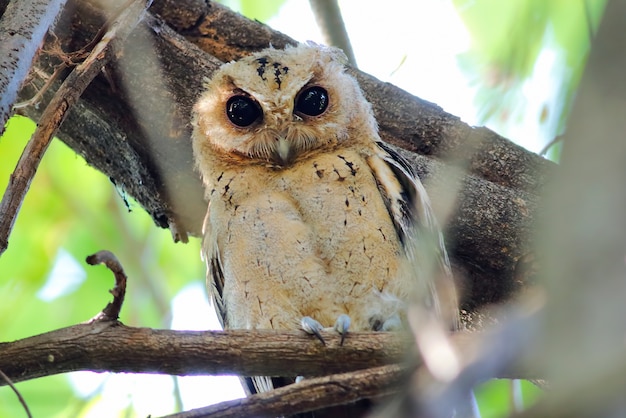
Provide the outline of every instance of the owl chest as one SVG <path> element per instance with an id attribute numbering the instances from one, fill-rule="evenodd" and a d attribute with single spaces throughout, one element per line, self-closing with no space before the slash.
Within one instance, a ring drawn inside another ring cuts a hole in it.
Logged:
<path id="1" fill-rule="evenodd" d="M 222 213 L 220 221 L 226 220 L 232 228 L 236 222 L 239 228 L 254 230 L 255 226 L 265 225 L 267 229 L 282 221 L 288 224 L 300 223 L 306 227 L 316 242 L 325 259 L 333 258 L 331 253 L 342 242 L 349 246 L 356 246 L 358 241 L 376 243 L 384 245 L 386 240 L 392 244 L 397 242 L 397 236 L 384 202 L 371 171 L 361 156 L 355 153 L 344 152 L 310 159 L 287 169 L 274 170 L 259 166 L 253 169 L 217 173 L 215 185 L 210 196 L 213 211 Z M 299 231 L 292 224 L 294 235 Z"/>
<path id="2" fill-rule="evenodd" d="M 234 305 L 243 306 L 249 302 L 247 295 L 254 294 L 258 300 L 269 300 L 285 309 L 297 311 L 297 315 L 330 315 L 327 321 L 335 321 L 337 312 L 350 314 L 355 320 L 366 315 L 356 312 L 363 309 L 363 300 L 385 291 L 397 274 L 401 248 L 387 209 L 369 167 L 357 154 L 344 153 L 316 158 L 279 172 L 269 172 L 259 169 L 248 172 L 219 173 L 211 198 L 211 219 L 225 272 L 227 293 Z"/>

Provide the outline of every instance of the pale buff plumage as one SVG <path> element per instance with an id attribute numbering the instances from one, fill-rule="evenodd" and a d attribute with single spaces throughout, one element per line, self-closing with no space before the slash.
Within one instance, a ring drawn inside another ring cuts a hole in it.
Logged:
<path id="1" fill-rule="evenodd" d="M 380 141 L 372 112 L 355 79 L 345 73 L 342 54 L 336 49 L 306 44 L 284 50 L 269 49 L 223 66 L 213 77 L 195 107 L 193 146 L 196 163 L 204 181 L 209 208 L 205 221 L 204 248 L 213 300 L 226 328 L 254 328 L 299 329 L 301 317 L 309 316 L 330 328 L 341 314 L 350 315 L 352 331 L 377 329 L 403 318 L 407 300 L 421 277 L 405 265 L 417 256 L 412 241 L 420 230 L 426 239 L 433 239 L 443 275 L 449 276 L 447 257 L 423 187 L 403 160 Z M 249 127 L 237 127 L 227 116 L 226 103 L 233 95 L 243 95 L 257 102 L 263 116 Z M 293 111 L 299 92 L 310 86 L 320 86 L 328 92 L 328 107 L 320 116 L 306 116 Z"/>

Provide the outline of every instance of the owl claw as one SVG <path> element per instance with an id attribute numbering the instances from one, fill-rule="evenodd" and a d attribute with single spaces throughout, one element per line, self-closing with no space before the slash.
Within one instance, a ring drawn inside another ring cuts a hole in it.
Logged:
<path id="1" fill-rule="evenodd" d="M 344 342 L 346 336 L 351 323 L 350 317 L 346 314 L 341 314 L 337 319 L 334 326 L 335 331 L 336 331 L 341 335 L 341 339 L 340 344 L 342 346 Z"/>
<path id="2" fill-rule="evenodd" d="M 317 321 L 309 316 L 306 316 L 301 319 L 301 326 L 303 330 L 307 333 L 311 335 L 315 335 L 322 343 L 322 344 L 326 345 L 324 340 L 320 332 L 323 328 L 321 324 Z"/>

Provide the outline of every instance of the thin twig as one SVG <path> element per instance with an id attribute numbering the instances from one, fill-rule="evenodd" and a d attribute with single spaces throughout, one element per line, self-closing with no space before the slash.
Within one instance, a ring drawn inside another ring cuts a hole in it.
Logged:
<path id="1" fill-rule="evenodd" d="M 90 51 L 104 38 L 108 28 L 112 28 L 115 21 L 119 19 L 122 15 L 131 5 L 136 0 L 127 0 L 125 3 L 118 7 L 116 11 L 107 20 L 91 40 L 85 45 L 78 50 L 64 55 L 68 56 L 71 61 L 81 59 L 87 56 Z M 149 6 L 148 4 L 145 6 L 146 10 Z"/>
<path id="2" fill-rule="evenodd" d="M 151 0 L 136 0 L 133 5 L 123 11 L 102 39 L 94 48 L 86 60 L 75 68 L 65 80 L 42 115 L 37 128 L 31 139 L 25 148 L 11 177 L 0 206 L 0 255 L 5 251 L 8 245 L 8 239 L 20 208 L 41 160 L 53 136 L 65 118 L 68 112 L 77 101 L 82 93 L 111 57 L 111 41 L 116 38 L 122 41 L 127 37 L 144 13 Z"/>
<path id="3" fill-rule="evenodd" d="M 86 262 L 91 265 L 104 264 L 111 270 L 115 277 L 115 286 L 110 291 L 114 298 L 100 313 L 90 320 L 90 322 L 103 321 L 116 321 L 119 317 L 120 312 L 123 304 L 126 290 L 127 277 L 121 265 L 115 255 L 109 251 L 103 250 L 95 254 L 91 255 L 86 258 Z"/>
<path id="4" fill-rule="evenodd" d="M 405 383 L 411 370 L 397 364 L 393 364 L 374 368 L 310 379 L 306 379 L 300 382 L 267 392 L 256 394 L 246 398 L 228 401 L 206 407 L 170 415 L 162 418 L 219 418 L 251 416 L 260 417 L 272 417 L 282 415 L 290 415 L 315 410 L 320 408 L 351 403 L 362 399 L 379 397 L 396 393 Z"/>
<path id="5" fill-rule="evenodd" d="M 63 71 L 67 68 L 69 64 L 63 63 L 56 67 L 52 75 L 46 78 L 46 82 L 37 92 L 33 97 L 27 100 L 14 104 L 13 107 L 14 110 L 20 109 L 34 104 L 40 101 L 44 94 Z M 34 72 L 41 73 L 36 67 Z"/>
<path id="6" fill-rule="evenodd" d="M 27 404 L 25 400 L 22 396 L 9 377 L 1 370 L 0 371 L 0 376 L 10 387 L 13 390 L 24 409 L 26 413 L 28 418 L 32 418 L 32 415 Z"/>
<path id="7" fill-rule="evenodd" d="M 539 155 L 544 156 L 545 156 L 550 149 L 552 147 L 559 142 L 563 141 L 564 137 L 560 135 L 554 138 L 545 145 L 539 153 Z"/>

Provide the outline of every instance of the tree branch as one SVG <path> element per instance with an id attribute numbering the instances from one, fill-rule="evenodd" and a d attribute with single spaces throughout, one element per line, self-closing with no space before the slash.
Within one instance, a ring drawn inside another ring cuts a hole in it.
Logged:
<path id="1" fill-rule="evenodd" d="M 217 4 L 198 0 L 157 0 L 151 10 L 166 19 L 179 33 L 149 13 L 125 45 L 126 57 L 140 57 L 111 73 L 114 86 L 130 86 L 140 92 L 124 93 L 111 86 L 104 78 L 96 78 L 60 129 L 59 137 L 142 205 L 161 228 L 175 225 L 177 229 L 198 236 L 206 208 L 201 184 L 193 168 L 189 119 L 194 101 L 202 90 L 203 79 L 210 75 L 222 62 L 193 46 L 190 41 L 222 60 L 229 60 L 271 44 L 279 48 L 293 40 L 257 22 L 250 21 Z M 447 230 L 447 239 L 456 273 L 460 279 L 465 308 L 473 310 L 482 305 L 502 301 L 524 286 L 533 277 L 521 268 L 532 247 L 528 233 L 532 227 L 538 205 L 538 193 L 554 165 L 483 128 L 471 128 L 436 106 L 362 73 L 355 72 L 368 98 L 372 103 L 385 140 L 417 152 L 428 154 L 428 158 L 411 154 L 418 173 L 427 180 L 427 186 L 436 207 L 441 194 L 437 186 L 445 183 L 447 165 L 440 162 L 449 157 L 454 164 L 468 166 L 471 174 L 462 179 L 457 208 L 452 214 Z M 63 17 L 72 31 L 57 34 L 68 50 L 77 49 L 91 39 L 101 24 L 100 12 L 90 2 L 71 2 L 73 13 Z M 28 116 L 37 119 L 40 112 L 34 108 L 22 109 Z M 154 51 L 156 59 L 145 60 L 141 58 L 146 50 Z M 21 93 L 25 97 L 32 97 L 34 89 L 32 84 Z M 39 61 L 42 70 L 53 72 L 44 61 Z M 141 100 L 128 100 L 129 95 Z M 161 78 L 146 74 L 161 74 Z"/>
<path id="2" fill-rule="evenodd" d="M 363 399 L 379 397 L 394 394 L 405 384 L 409 373 L 410 369 L 394 364 L 374 368 L 304 380 L 298 383 L 290 385 L 267 392 L 253 395 L 246 398 L 228 401 L 213 405 L 167 416 L 162 418 L 204 418 L 271 417 L 301 413 L 317 410 L 321 407 L 328 407 L 347 404 Z"/>
<path id="3" fill-rule="evenodd" d="M 280 376 L 317 376 L 359 370 L 402 362 L 412 358 L 411 339 L 403 333 L 369 332 L 349 333 L 342 347 L 339 334 L 331 331 L 322 331 L 326 345 L 301 331 L 245 330 L 213 331 L 183 331 L 128 327 L 116 321 L 99 321 L 79 324 L 8 343 L 0 343 L 0 368 L 12 381 L 17 382 L 56 374 L 82 370 L 101 372 L 158 373 L 174 375 L 203 375 Z M 451 337 L 454 345 L 460 353 L 475 353 L 487 337 L 480 333 L 458 332 Z M 537 378 L 537 372 L 519 369 L 497 370 L 496 378 Z M 7 383 L 0 381 L 0 386 Z"/>
<path id="4" fill-rule="evenodd" d="M 142 373 L 161 373 L 173 375 L 210 375 L 233 374 L 246 376 L 265 375 L 273 376 L 318 375 L 344 372 L 395 363 L 404 360 L 410 342 L 406 336 L 396 333 L 350 333 L 342 347 L 338 333 L 324 332 L 326 346 L 300 331 L 241 330 L 221 331 L 178 331 L 128 327 L 112 320 L 79 324 L 9 343 L 0 343 L 0 369 L 13 381 L 17 382 L 55 374 L 81 370 Z"/>
<path id="5" fill-rule="evenodd" d="M 443 159 L 463 159 L 468 161 L 470 173 L 504 186 L 536 193 L 540 190 L 553 170 L 554 164 L 530 152 L 485 128 L 473 128 L 462 122 L 458 117 L 448 114 L 435 104 L 420 99 L 389 83 L 385 83 L 355 69 L 355 74 L 368 99 L 372 103 L 384 140 L 411 151 Z M 208 53 L 224 62 L 236 59 L 272 45 L 278 49 L 296 42 L 292 39 L 256 21 L 252 21 L 215 2 L 206 3 L 202 0 L 156 0 L 151 10 L 187 39 Z"/>
<path id="6" fill-rule="evenodd" d="M 98 315 L 91 319 L 91 321 L 116 321 L 119 317 L 120 311 L 125 298 L 127 277 L 121 265 L 115 255 L 109 251 L 103 250 L 95 254 L 91 255 L 86 258 L 86 262 L 91 265 L 104 264 L 109 268 L 114 275 L 115 279 L 115 286 L 110 292 L 114 297 L 113 301 L 106 306 Z"/>

